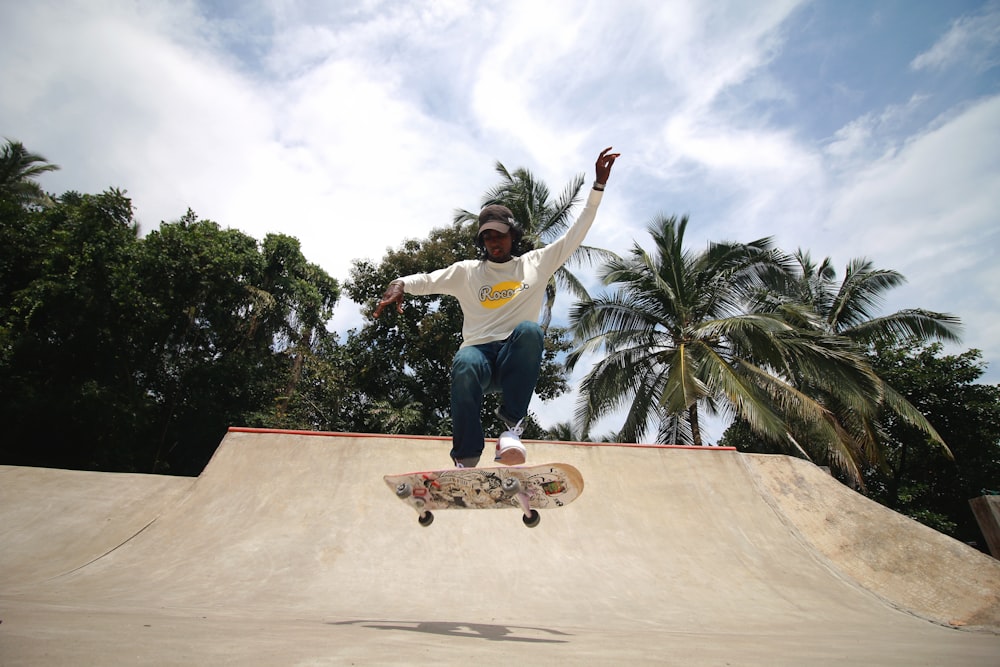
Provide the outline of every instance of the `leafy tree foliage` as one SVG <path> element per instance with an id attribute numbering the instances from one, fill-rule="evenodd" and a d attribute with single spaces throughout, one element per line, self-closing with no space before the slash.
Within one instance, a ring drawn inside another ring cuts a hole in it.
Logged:
<path id="1" fill-rule="evenodd" d="M 230 424 L 279 419 L 296 389 L 302 365 L 330 335 L 324 327 L 339 296 L 339 285 L 317 267 L 305 261 L 295 238 L 270 234 L 261 244 L 244 234 L 188 214 L 139 239 L 129 199 L 117 189 L 97 195 L 65 194 L 46 209 L 3 200 L 0 217 L 0 414 L 8 433 L 0 452 L 5 463 L 81 468 L 198 474 Z"/>
<path id="2" fill-rule="evenodd" d="M 902 418 L 890 408 L 884 408 L 878 416 L 884 434 L 881 443 L 883 456 L 879 464 L 866 464 L 863 469 L 866 485 L 860 490 L 873 499 L 955 538 L 985 548 L 978 526 L 968 504 L 968 499 L 996 491 L 1000 473 L 1000 386 L 976 383 L 985 369 L 977 349 L 957 355 L 942 355 L 940 344 L 923 342 L 910 338 L 896 343 L 878 343 L 869 355 L 871 365 L 882 379 L 891 385 L 931 422 L 949 445 L 953 458 L 923 429 Z M 730 426 L 720 444 L 758 453 L 781 453 L 779 448 L 754 436 L 744 422 L 736 421 Z"/>
<path id="3" fill-rule="evenodd" d="M 48 163 L 43 156 L 29 152 L 20 142 L 8 140 L 0 151 L 0 200 L 5 200 L 16 204 L 45 207 L 52 204 L 52 200 L 34 180 L 44 173 L 60 169 L 57 165 Z"/>
<path id="4" fill-rule="evenodd" d="M 765 238 L 748 243 L 713 243 L 700 253 L 684 249 L 684 235 L 689 220 L 659 217 L 650 224 L 652 252 L 636 243 L 628 258 L 606 262 L 600 273 L 605 284 L 616 286 L 616 292 L 577 304 L 571 315 L 579 345 L 567 359 L 571 368 L 589 351 L 603 349 L 606 353 L 583 380 L 578 417 L 585 433 L 596 419 L 620 407 L 629 407 L 619 438 L 636 443 L 651 425 L 655 428 L 657 441 L 701 444 L 699 409 L 732 414 L 742 418 L 755 433 L 772 441 L 798 446 L 787 427 L 790 417 L 811 425 L 814 434 L 835 446 L 848 447 L 823 405 L 798 389 L 791 379 L 804 373 L 818 386 L 839 394 L 862 394 L 874 391 L 875 380 L 855 353 L 838 338 L 797 328 L 776 314 L 747 311 L 752 295 L 767 288 L 777 289 L 790 278 L 790 260 Z"/>
<path id="5" fill-rule="evenodd" d="M 871 363 L 878 373 L 932 422 L 948 444 L 954 458 L 949 458 L 925 432 L 886 409 L 881 416 L 885 432 L 885 466 L 867 468 L 866 477 L 872 497 L 886 505 L 966 542 L 976 542 L 985 549 L 979 530 L 968 504 L 969 499 L 1000 490 L 997 486 L 1000 479 L 1000 386 L 977 383 L 985 368 L 979 351 L 973 349 L 958 355 L 943 355 L 940 343 L 928 344 L 911 340 L 895 344 L 880 344 L 871 353 Z"/>
<path id="6" fill-rule="evenodd" d="M 793 255 L 797 265 L 793 279 L 760 293 L 751 307 L 761 311 L 778 313 L 787 321 L 803 331 L 842 338 L 861 355 L 880 345 L 892 345 L 904 340 L 923 341 L 934 339 L 957 341 L 960 321 L 952 315 L 919 309 L 905 309 L 886 315 L 878 314 L 885 292 L 904 283 L 906 279 L 896 271 L 875 268 L 870 260 L 858 257 L 848 263 L 843 280 L 839 282 L 829 257 L 816 266 L 807 252 L 800 250 Z M 791 378 L 798 389 L 814 398 L 824 406 L 849 446 L 843 449 L 831 447 L 814 433 L 811 424 L 790 419 L 789 429 L 817 461 L 830 462 L 856 484 L 860 482 L 862 467 L 880 464 L 884 452 L 880 416 L 888 413 L 922 431 L 950 457 L 946 443 L 924 415 L 873 369 L 872 374 L 877 384 L 876 391 L 864 394 L 836 392 L 816 383 L 810 373 L 798 372 Z"/>
<path id="7" fill-rule="evenodd" d="M 117 468 L 122 456 L 122 435 L 143 415 L 134 406 L 135 392 L 120 382 L 132 364 L 129 353 L 120 345 L 120 335 L 137 313 L 129 307 L 135 298 L 132 270 L 137 243 L 130 202 L 117 190 L 94 196 L 67 193 L 62 204 L 39 212 L 5 206 L 0 231 L 3 274 L 0 325 L 3 335 L 3 367 L 0 371 L 0 410 L 8 430 L 3 451 L 5 461 L 42 465 L 54 462 L 70 467 Z M 96 434 L 92 440 L 78 438 L 83 433 Z"/>

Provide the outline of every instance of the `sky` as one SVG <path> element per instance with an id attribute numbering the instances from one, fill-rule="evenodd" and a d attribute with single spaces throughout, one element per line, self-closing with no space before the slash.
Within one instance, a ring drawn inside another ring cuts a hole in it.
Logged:
<path id="1" fill-rule="evenodd" d="M 308 260 L 344 281 L 354 260 L 380 261 L 387 250 L 450 223 L 454 209 L 478 210 L 484 192 L 498 182 L 494 164 L 527 168 L 556 194 L 578 173 L 592 181 L 596 156 L 607 145 L 621 153 L 587 244 L 623 253 L 649 240 L 647 225 L 657 215 L 690 216 L 686 244 L 697 251 L 711 241 L 748 241 L 770 235 L 780 248 L 832 259 L 841 279 L 849 260 L 865 256 L 878 268 L 900 271 L 908 283 L 888 293 L 881 313 L 912 307 L 951 313 L 964 322 L 962 342 L 945 348 L 951 355 L 978 348 L 989 365 L 981 382 L 1000 383 L 1000 0 L 629 0 L 597 2 L 581 0 L 341 0 L 36 0 L 6 4 L 0 28 L 0 134 L 61 166 L 38 181 L 48 192 L 127 190 L 143 234 L 191 211 L 259 239 L 274 231 L 297 237 Z M 535 398 L 531 410 L 544 427 L 571 419 L 575 393 L 544 403 Z M 330 326 L 341 333 L 364 324 L 360 306 L 344 299 Z M 574 273 L 599 292 L 593 268 L 573 267 Z M 557 302 L 555 324 L 565 324 L 570 299 Z M 574 385 L 588 368 L 582 363 L 571 380 Z"/>

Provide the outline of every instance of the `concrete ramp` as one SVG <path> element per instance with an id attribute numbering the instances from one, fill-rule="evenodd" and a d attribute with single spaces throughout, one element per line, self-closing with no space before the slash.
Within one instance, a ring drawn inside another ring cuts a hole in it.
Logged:
<path id="1" fill-rule="evenodd" d="M 116 474 L 0 466 L 0 586 L 13 584 L 26 585 L 68 573 L 100 558 L 138 535 L 191 488 L 195 480 L 191 478 L 134 474 Z"/>
<path id="2" fill-rule="evenodd" d="M 415 513 L 384 487 L 383 474 L 441 467 L 451 443 L 430 438 L 263 432 L 233 429 L 198 480 L 167 481 L 154 475 L 121 494 L 120 514 L 102 489 L 120 483 L 115 476 L 89 472 L 50 509 L 39 508 L 39 492 L 0 494 L 0 536 L 20 535 L 0 562 L 0 665 L 66 664 L 505 664 L 528 661 L 586 664 L 899 664 L 997 665 L 1000 654 L 1000 562 L 867 500 L 805 462 L 780 456 L 745 455 L 727 449 L 607 446 L 529 442 L 530 462 L 561 461 L 578 467 L 587 481 L 584 495 L 568 507 L 543 513 L 539 528 L 525 529 L 516 511 L 441 511 L 429 529 L 418 526 Z M 0 468 L 0 483 L 11 473 L 51 491 L 67 471 Z M 105 537 L 99 517 L 117 528 Z M 59 549 L 48 543 L 51 534 L 63 535 Z M 57 517 L 48 514 L 71 505 L 76 509 Z"/>

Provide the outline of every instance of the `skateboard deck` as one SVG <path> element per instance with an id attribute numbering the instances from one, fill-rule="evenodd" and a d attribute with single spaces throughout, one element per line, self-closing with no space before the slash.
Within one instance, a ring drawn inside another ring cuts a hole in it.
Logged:
<path id="1" fill-rule="evenodd" d="M 398 497 L 417 511 L 420 524 L 427 527 L 433 520 L 432 510 L 455 509 L 493 509 L 516 508 L 522 510 L 524 524 L 532 528 L 538 524 L 540 516 L 537 510 L 561 507 L 573 501 L 582 493 L 584 486 L 582 475 L 576 468 L 567 464 L 551 463 L 542 465 L 507 467 L 477 468 L 455 468 L 384 476 L 385 482 Z"/>

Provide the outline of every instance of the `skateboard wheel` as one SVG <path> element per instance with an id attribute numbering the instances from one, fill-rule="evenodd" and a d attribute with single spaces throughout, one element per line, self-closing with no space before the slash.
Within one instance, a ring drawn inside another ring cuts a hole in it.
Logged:
<path id="1" fill-rule="evenodd" d="M 403 499 L 408 498 L 412 495 L 412 485 L 406 482 L 402 482 L 396 486 L 396 496 Z"/>
<path id="2" fill-rule="evenodd" d="M 521 485 L 520 480 L 515 477 L 509 477 L 504 479 L 501 486 L 503 492 L 509 496 L 519 493 L 521 490 Z"/>
<path id="3" fill-rule="evenodd" d="M 532 509 L 530 515 L 523 515 L 522 519 L 525 525 L 530 528 L 536 527 L 539 523 L 541 518 L 539 513 L 536 509 Z"/>
<path id="4" fill-rule="evenodd" d="M 432 523 L 434 519 L 434 515 L 430 511 L 426 511 L 418 517 L 418 522 L 421 526 L 426 527 Z"/>

